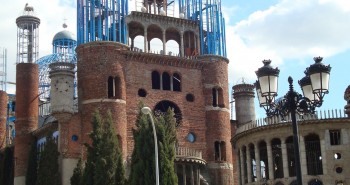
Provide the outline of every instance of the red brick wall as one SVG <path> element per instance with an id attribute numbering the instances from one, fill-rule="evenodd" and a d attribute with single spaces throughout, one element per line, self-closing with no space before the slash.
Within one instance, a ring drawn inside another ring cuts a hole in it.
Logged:
<path id="1" fill-rule="evenodd" d="M 7 104 L 8 100 L 7 93 L 4 91 L 0 90 L 0 150 L 3 149 L 6 145 L 6 128 L 7 110 Z"/>

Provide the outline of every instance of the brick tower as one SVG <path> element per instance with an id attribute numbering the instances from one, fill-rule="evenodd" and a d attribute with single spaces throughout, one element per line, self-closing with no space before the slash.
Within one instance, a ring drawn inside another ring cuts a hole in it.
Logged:
<path id="1" fill-rule="evenodd" d="M 0 150 L 4 148 L 6 145 L 6 129 L 7 113 L 7 109 L 8 97 L 6 92 L 2 90 L 0 90 Z"/>
<path id="2" fill-rule="evenodd" d="M 58 129 L 60 136 L 58 142 L 58 151 L 60 152 L 60 156 L 59 160 L 61 165 L 60 164 L 61 181 L 63 185 L 70 184 L 70 179 L 79 157 L 80 147 L 76 142 L 75 136 L 76 138 L 80 133 L 80 127 L 76 124 L 72 118 L 74 113 L 73 99 L 74 95 L 74 81 L 75 73 L 74 71 L 75 65 L 71 63 L 63 62 L 58 62 L 49 64 L 50 71 L 51 87 L 50 91 L 51 99 L 51 112 L 53 116 L 57 119 L 58 123 Z"/>
<path id="3" fill-rule="evenodd" d="M 127 46 L 116 42 L 92 42 L 80 46 L 77 48 L 78 62 L 78 85 L 79 109 L 81 110 L 82 118 L 82 133 L 89 133 L 92 129 L 91 123 L 93 114 L 98 110 L 104 117 L 109 110 L 111 113 L 121 147 L 124 158 L 127 156 L 127 148 L 126 129 L 127 125 L 126 116 L 126 92 L 124 71 L 124 67 L 127 63 L 125 56 L 120 53 L 129 49 Z M 89 143 L 89 136 L 86 134 L 82 134 L 82 142 Z"/>
<path id="4" fill-rule="evenodd" d="M 40 19 L 34 16 L 34 9 L 27 4 L 23 12 L 23 15 L 17 18 L 16 22 L 18 29 L 17 57 L 16 76 L 16 116 L 15 127 L 16 131 L 14 156 L 15 160 L 15 172 L 14 185 L 24 185 L 29 153 L 31 145 L 35 140 L 31 133 L 33 131 L 37 129 L 38 121 L 38 65 L 34 63 L 36 60 L 38 53 L 38 28 L 40 23 Z"/>

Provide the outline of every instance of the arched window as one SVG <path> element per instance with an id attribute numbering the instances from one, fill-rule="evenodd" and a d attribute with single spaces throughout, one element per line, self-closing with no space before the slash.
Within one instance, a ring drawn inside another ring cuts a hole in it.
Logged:
<path id="1" fill-rule="evenodd" d="M 217 91 L 218 91 L 217 95 L 218 93 L 218 106 L 222 108 L 226 107 L 225 106 L 223 98 L 223 92 L 222 88 L 218 88 Z"/>
<path id="2" fill-rule="evenodd" d="M 265 141 L 261 141 L 259 144 L 260 161 L 260 165 L 261 179 L 266 180 L 270 179 L 269 178 L 269 173 L 268 159 L 267 150 L 267 146 Z"/>
<path id="3" fill-rule="evenodd" d="M 218 89 L 214 88 L 212 90 L 212 100 L 213 102 L 212 103 L 213 107 L 217 107 L 218 105 L 218 100 L 217 96 L 218 96 L 217 90 Z"/>
<path id="4" fill-rule="evenodd" d="M 224 141 L 215 141 L 214 145 L 215 151 L 215 160 L 218 161 L 225 161 L 226 159 L 226 145 Z"/>
<path id="5" fill-rule="evenodd" d="M 175 73 L 173 75 L 173 91 L 181 91 L 181 78 L 179 74 Z"/>
<path id="6" fill-rule="evenodd" d="M 252 182 L 256 182 L 257 181 L 256 176 L 257 176 L 256 165 L 255 150 L 254 143 L 253 145 L 252 143 L 248 145 L 250 154 L 251 168 L 251 180 Z"/>
<path id="7" fill-rule="evenodd" d="M 170 76 L 167 72 L 163 72 L 162 77 L 162 82 L 163 90 L 171 90 Z"/>
<path id="8" fill-rule="evenodd" d="M 108 79 L 108 85 L 107 83 L 108 89 L 108 98 L 111 98 L 115 96 L 115 92 L 114 81 L 113 77 L 109 76 Z"/>
<path id="9" fill-rule="evenodd" d="M 308 175 L 321 175 L 323 174 L 322 161 L 321 149 L 319 136 L 315 134 L 310 134 L 306 136 L 305 135 L 304 142 L 305 140 L 306 159 L 307 165 L 307 169 Z"/>
<path id="10" fill-rule="evenodd" d="M 221 153 L 220 151 L 221 155 L 221 161 L 225 161 L 226 159 L 226 143 L 223 141 L 220 142 L 220 147 Z"/>
<path id="11" fill-rule="evenodd" d="M 160 75 L 157 71 L 153 71 L 152 74 L 152 89 L 160 89 Z"/>
<path id="12" fill-rule="evenodd" d="M 296 176 L 295 165 L 295 158 L 294 151 L 293 136 L 291 136 L 287 138 L 285 143 L 286 143 L 288 164 L 289 176 L 289 177 L 293 177 Z"/>
<path id="13" fill-rule="evenodd" d="M 120 77 L 115 77 L 114 79 L 115 97 L 117 99 L 122 99 L 122 90 L 121 81 Z"/>
<path id="14" fill-rule="evenodd" d="M 163 115 L 167 112 L 169 108 L 173 109 L 175 115 L 174 116 L 176 120 L 176 127 L 177 127 L 181 124 L 182 120 L 182 114 L 180 109 L 176 104 L 172 102 L 167 100 L 163 100 L 156 104 L 154 111 L 155 111 L 155 115 L 163 114 Z"/>
<path id="15" fill-rule="evenodd" d="M 276 138 L 271 141 L 272 153 L 273 159 L 274 173 L 274 177 L 275 179 L 279 178 L 283 178 L 284 174 L 283 173 L 283 168 L 282 155 L 281 144 L 281 140 Z"/>

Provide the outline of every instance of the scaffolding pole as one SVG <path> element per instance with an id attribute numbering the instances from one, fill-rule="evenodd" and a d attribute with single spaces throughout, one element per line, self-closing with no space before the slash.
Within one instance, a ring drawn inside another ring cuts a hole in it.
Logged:
<path id="1" fill-rule="evenodd" d="M 6 91 L 7 89 L 7 49 L 5 48 L 0 48 L 0 90 Z"/>

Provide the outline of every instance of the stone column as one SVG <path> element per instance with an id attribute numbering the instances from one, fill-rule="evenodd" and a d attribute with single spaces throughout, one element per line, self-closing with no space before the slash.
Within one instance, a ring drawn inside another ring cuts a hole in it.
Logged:
<path id="1" fill-rule="evenodd" d="M 261 180 L 261 168 L 260 157 L 260 153 L 259 148 L 257 143 L 254 143 L 255 147 L 255 151 L 256 167 L 256 172 L 257 182 L 260 182 Z"/>
<path id="2" fill-rule="evenodd" d="M 180 43 L 181 41 L 180 46 L 180 56 L 183 57 L 184 57 L 184 34 L 183 36 L 184 32 L 182 30 L 180 33 Z"/>
<path id="3" fill-rule="evenodd" d="M 247 161 L 247 175 L 248 183 L 251 183 L 252 181 L 252 172 L 251 174 L 252 170 L 252 166 L 251 163 L 252 165 L 250 151 L 250 147 L 247 147 L 246 157 Z"/>
<path id="4" fill-rule="evenodd" d="M 197 185 L 200 185 L 200 168 L 201 167 L 197 166 Z"/>
<path id="5" fill-rule="evenodd" d="M 172 74 L 168 74 L 170 75 L 170 90 L 173 91 L 173 75 Z"/>
<path id="6" fill-rule="evenodd" d="M 195 185 L 194 182 L 194 171 L 192 163 L 190 166 L 191 174 L 191 185 Z"/>
<path id="7" fill-rule="evenodd" d="M 324 139 L 321 139 L 320 141 L 320 145 L 321 151 L 322 161 L 321 159 L 322 163 L 323 175 L 327 175 L 327 169 L 326 171 L 327 167 L 326 153 L 325 144 L 326 144 Z"/>
<path id="8" fill-rule="evenodd" d="M 145 27 L 144 30 L 144 52 L 147 53 L 148 51 L 148 46 L 147 31 L 147 27 Z"/>
<path id="9" fill-rule="evenodd" d="M 288 160 L 287 152 L 287 149 L 284 137 L 282 140 L 281 138 L 281 142 L 282 158 L 283 166 L 284 178 L 290 177 L 289 176 Z"/>
<path id="10" fill-rule="evenodd" d="M 186 165 L 185 164 L 181 165 L 183 166 L 183 185 L 186 185 Z"/>
<path id="11" fill-rule="evenodd" d="M 307 169 L 306 150 L 305 145 L 304 138 L 303 136 L 299 136 L 299 148 L 300 158 L 301 168 L 301 172 L 302 176 L 308 175 L 307 174 Z"/>
<path id="12" fill-rule="evenodd" d="M 163 55 L 166 55 L 166 30 L 163 30 L 162 32 L 163 46 Z"/>
<path id="13" fill-rule="evenodd" d="M 267 149 L 268 161 L 268 165 L 269 179 L 273 180 L 274 179 L 274 175 L 273 160 L 272 149 L 270 141 L 266 142 Z"/>
<path id="14" fill-rule="evenodd" d="M 241 165 L 240 163 L 241 178 L 241 184 L 244 184 L 245 183 L 245 179 L 244 164 L 245 162 L 243 156 L 244 154 L 242 148 L 240 150 L 240 157 Z"/>

